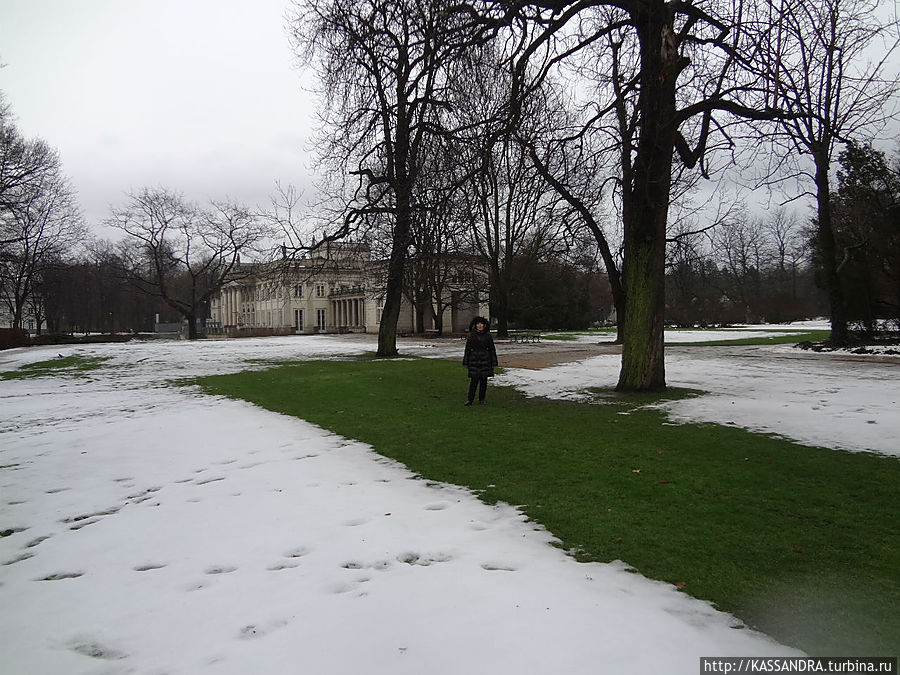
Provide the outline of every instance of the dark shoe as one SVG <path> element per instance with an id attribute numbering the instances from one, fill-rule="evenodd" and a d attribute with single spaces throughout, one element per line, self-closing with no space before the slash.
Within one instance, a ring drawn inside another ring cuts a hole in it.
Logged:
<path id="1" fill-rule="evenodd" d="M 466 401 L 465 406 L 471 406 L 473 402 L 471 401 Z"/>
<path id="2" fill-rule="evenodd" d="M 485 403 L 485 400 L 481 399 L 483 400 L 479 400 L 479 404 L 482 405 L 486 404 Z"/>

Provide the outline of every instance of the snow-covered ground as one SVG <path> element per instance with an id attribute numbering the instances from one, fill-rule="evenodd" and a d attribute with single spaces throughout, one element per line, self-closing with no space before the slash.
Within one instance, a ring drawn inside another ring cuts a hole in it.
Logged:
<path id="1" fill-rule="evenodd" d="M 665 343 L 687 343 L 774 337 L 784 336 L 810 330 L 826 330 L 830 328 L 830 324 L 826 321 L 818 320 L 800 321 L 789 324 L 771 324 L 739 325 L 714 330 L 702 329 L 693 330 L 687 329 L 666 329 L 665 334 Z M 602 330 L 579 332 L 567 332 L 568 341 L 584 344 L 594 344 L 615 341 L 615 329 Z"/>
<path id="2" fill-rule="evenodd" d="M 102 369 L 77 378 L 56 377 L 0 381 L 0 533 L 0 617 L 3 675 L 42 673 L 549 673 L 554 672 L 696 673 L 701 656 L 791 654 L 790 650 L 666 584 L 645 579 L 622 564 L 581 564 L 550 545 L 551 537 L 509 506 L 487 507 L 463 489 L 428 483 L 361 444 L 243 402 L 207 397 L 192 389 L 167 386 L 168 378 L 235 371 L 261 365 L 248 359 L 332 358 L 373 349 L 374 340 L 356 336 L 275 338 L 227 341 L 139 343 L 0 351 L 0 371 L 55 357 L 57 353 L 107 357 Z M 709 389 L 713 394 L 671 406 L 676 417 L 734 422 L 824 444 L 875 450 L 897 455 L 898 361 L 873 364 L 798 357 L 774 347 L 693 352 L 672 350 L 667 357 L 669 384 Z M 543 370 L 511 370 L 496 379 L 542 395 L 571 396 L 584 386 L 612 386 L 617 374 L 618 356 L 607 355 Z M 461 342 L 407 342 L 400 349 L 409 354 L 459 357 Z"/>
<path id="3" fill-rule="evenodd" d="M 668 385 L 702 390 L 708 393 L 699 397 L 670 402 L 662 406 L 674 421 L 693 421 L 731 424 L 762 432 L 776 434 L 802 443 L 851 451 L 868 451 L 900 458 L 900 356 L 854 357 L 845 353 L 815 353 L 798 350 L 788 344 L 756 347 L 668 347 L 666 351 L 666 380 Z M 614 387 L 618 379 L 620 355 L 606 354 L 541 370 L 510 370 L 495 379 L 495 384 L 515 386 L 530 395 L 575 400 L 586 400 L 592 387 Z"/>

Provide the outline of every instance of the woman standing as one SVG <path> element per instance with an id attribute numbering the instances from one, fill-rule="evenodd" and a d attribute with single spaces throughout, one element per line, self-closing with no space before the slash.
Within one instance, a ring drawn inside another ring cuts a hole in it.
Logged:
<path id="1" fill-rule="evenodd" d="M 471 405 L 474 400 L 476 389 L 478 389 L 480 404 L 484 404 L 488 377 L 494 377 L 493 367 L 498 365 L 497 353 L 489 331 L 489 321 L 483 317 L 476 316 L 470 323 L 462 364 L 468 368 L 468 374 L 470 381 L 466 406 Z"/>

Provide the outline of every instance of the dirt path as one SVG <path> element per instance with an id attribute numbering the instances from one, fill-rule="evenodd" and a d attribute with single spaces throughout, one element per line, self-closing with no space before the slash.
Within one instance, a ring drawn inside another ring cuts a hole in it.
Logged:
<path id="1" fill-rule="evenodd" d="M 560 364 L 578 361 L 604 354 L 621 354 L 621 346 L 608 343 L 596 344 L 570 343 L 558 341 L 546 341 L 538 343 L 517 343 L 502 341 L 496 341 L 496 346 L 501 367 L 513 368 L 539 369 Z"/>

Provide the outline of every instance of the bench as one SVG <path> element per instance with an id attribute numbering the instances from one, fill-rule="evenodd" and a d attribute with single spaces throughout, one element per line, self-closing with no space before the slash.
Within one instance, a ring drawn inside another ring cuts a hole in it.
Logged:
<path id="1" fill-rule="evenodd" d="M 540 342 L 541 337 L 540 333 L 511 333 L 510 336 L 513 342 L 522 343 L 526 343 L 530 342 L 533 343 Z"/>

